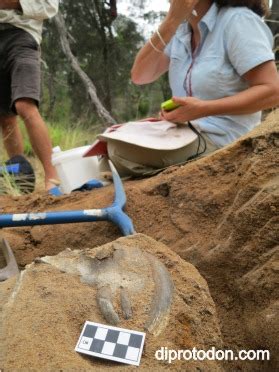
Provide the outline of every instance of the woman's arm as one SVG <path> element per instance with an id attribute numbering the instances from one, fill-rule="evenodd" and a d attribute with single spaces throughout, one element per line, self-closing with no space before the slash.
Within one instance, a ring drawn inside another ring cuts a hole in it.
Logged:
<path id="1" fill-rule="evenodd" d="M 134 84 L 141 85 L 151 83 L 157 80 L 163 74 L 168 71 L 169 65 L 169 60 L 168 56 L 163 53 L 163 49 L 161 45 L 160 47 L 158 40 L 157 43 L 154 40 L 153 42 L 157 49 L 162 49 L 161 53 L 154 50 L 150 43 L 146 43 L 137 55 L 131 72 L 131 79 Z M 152 40 L 156 39 L 153 36 Z M 165 39 L 167 43 L 166 35 Z"/>
<path id="2" fill-rule="evenodd" d="M 150 42 L 146 43 L 144 47 L 140 51 L 136 57 L 131 73 L 132 82 L 139 85 L 151 83 L 156 80 L 169 69 L 169 58 L 163 52 L 165 46 L 160 39 L 160 38 L 156 33 L 151 37 L 151 41 L 154 46 L 153 48 Z M 198 0 L 172 0 L 169 11 L 165 19 L 159 28 L 159 32 L 166 45 L 171 39 L 174 35 L 179 25 L 190 15 Z"/>
<path id="3" fill-rule="evenodd" d="M 188 97 L 184 98 L 174 97 L 173 100 L 182 106 L 169 113 L 163 111 L 162 116 L 165 120 L 182 123 L 190 120 L 194 120 L 203 117 L 219 115 L 240 115 L 249 114 L 266 109 L 279 105 L 279 78 L 275 63 L 272 61 L 268 61 L 254 68 L 246 73 L 243 77 L 245 79 L 249 82 L 250 87 L 246 90 L 239 93 L 233 96 L 223 98 L 215 100 L 203 100 L 193 97 Z"/>

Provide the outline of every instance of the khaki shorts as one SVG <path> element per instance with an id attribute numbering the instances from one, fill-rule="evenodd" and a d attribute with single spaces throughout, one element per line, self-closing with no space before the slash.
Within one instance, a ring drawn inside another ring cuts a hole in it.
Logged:
<path id="1" fill-rule="evenodd" d="M 157 172 L 160 170 L 172 165 L 183 163 L 196 157 L 196 154 L 202 152 L 203 148 L 203 143 L 200 144 L 200 150 L 199 147 L 199 141 L 198 139 L 191 144 L 176 150 L 158 150 L 150 149 L 138 146 L 115 140 L 109 140 L 107 144 L 108 150 L 108 158 L 112 161 L 121 177 L 132 176 L 143 176 Z M 199 157 L 205 156 L 217 150 L 218 148 L 209 138 L 206 134 L 202 134 L 206 142 L 206 149 Z M 105 171 L 105 169 L 101 169 L 101 171 Z"/>
<path id="2" fill-rule="evenodd" d="M 39 46 L 31 34 L 21 29 L 10 26 L 7 30 L 0 29 L 0 87 L 0 116 L 12 115 L 16 115 L 15 106 L 15 101 L 21 98 L 29 98 L 34 100 L 38 106 L 40 98 L 40 48 Z"/>

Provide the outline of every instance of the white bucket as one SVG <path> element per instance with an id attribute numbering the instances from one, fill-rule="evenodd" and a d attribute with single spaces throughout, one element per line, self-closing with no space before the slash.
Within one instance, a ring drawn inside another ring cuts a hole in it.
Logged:
<path id="1" fill-rule="evenodd" d="M 89 181 L 93 179 L 100 179 L 100 175 L 98 161 L 97 156 L 82 158 L 86 151 L 88 151 L 91 146 L 85 146 L 65 151 L 61 151 L 59 146 L 53 149 L 52 159 L 52 163 L 54 167 L 55 167 L 61 182 L 61 191 L 66 194 L 69 194 L 71 191 L 80 187 Z"/>

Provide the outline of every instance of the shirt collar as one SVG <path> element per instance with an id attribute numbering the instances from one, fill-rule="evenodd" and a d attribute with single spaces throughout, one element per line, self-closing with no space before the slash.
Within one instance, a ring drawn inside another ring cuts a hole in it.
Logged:
<path id="1" fill-rule="evenodd" d="M 201 20 L 200 23 L 206 25 L 206 26 L 210 32 L 212 31 L 217 21 L 218 9 L 217 4 L 213 3 L 206 14 L 204 16 Z M 190 26 L 188 22 L 184 21 L 179 27 L 177 31 L 177 36 L 178 38 L 183 44 L 187 43 L 189 37 L 190 39 L 191 35 L 191 30 Z"/>
<path id="2" fill-rule="evenodd" d="M 218 10 L 216 3 L 213 3 L 206 14 L 204 16 L 201 20 L 200 23 L 204 23 L 207 27 L 210 32 L 212 32 L 217 20 Z"/>

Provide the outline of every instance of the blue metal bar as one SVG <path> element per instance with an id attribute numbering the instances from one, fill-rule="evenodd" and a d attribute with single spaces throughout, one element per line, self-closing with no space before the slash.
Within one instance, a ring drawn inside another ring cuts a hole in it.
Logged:
<path id="1" fill-rule="evenodd" d="M 124 213 L 122 209 L 117 206 L 118 207 L 113 207 L 107 208 L 108 216 L 109 220 L 119 227 L 119 228 L 122 232 L 124 236 L 132 235 L 135 234 L 135 230 L 132 221 L 128 216 L 128 215 Z"/>
<path id="2" fill-rule="evenodd" d="M 106 215 L 105 208 L 101 210 L 95 210 L 65 211 L 53 212 L 37 213 L 15 214 L 10 214 L 2 215 L 0 219 L 0 228 L 9 227 L 13 227 L 43 225 L 51 225 L 56 224 L 71 223 L 88 222 L 95 221 L 108 220 L 107 213 Z"/>
<path id="3" fill-rule="evenodd" d="M 124 235 L 130 235 L 135 233 L 132 221 L 123 211 L 123 209 L 126 203 L 126 196 L 122 182 L 115 168 L 111 162 L 109 162 L 111 168 L 115 190 L 115 196 L 113 204 L 107 208 L 75 211 L 67 211 L 49 212 L 14 214 L 10 214 L 0 215 L 0 228 L 7 227 L 33 226 L 38 225 L 49 225 L 60 224 L 75 223 L 99 221 L 110 221 L 117 225 Z"/>
<path id="4" fill-rule="evenodd" d="M 118 174 L 116 169 L 111 161 L 109 161 L 109 163 L 112 173 L 114 186 L 115 188 L 115 197 L 113 205 L 115 206 L 119 206 L 122 210 L 125 207 L 126 203 L 126 196 L 122 181 Z"/>

